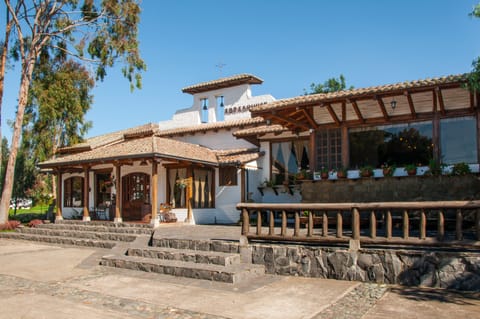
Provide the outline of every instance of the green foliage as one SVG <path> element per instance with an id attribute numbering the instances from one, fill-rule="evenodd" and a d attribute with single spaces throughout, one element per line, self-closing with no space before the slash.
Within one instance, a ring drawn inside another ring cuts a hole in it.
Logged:
<path id="1" fill-rule="evenodd" d="M 345 78 L 341 73 L 339 77 L 340 78 L 330 78 L 326 80 L 323 84 L 318 84 L 312 83 L 310 86 L 310 91 L 303 90 L 305 95 L 324 93 L 328 93 L 340 91 L 345 90 L 347 89 Z M 355 87 L 351 86 L 347 88 L 349 89 L 347 90 L 351 90 Z"/>
<path id="2" fill-rule="evenodd" d="M 369 177 L 373 175 L 373 167 L 368 165 L 366 166 L 361 167 L 359 171 L 361 176 L 364 177 Z"/>
<path id="3" fill-rule="evenodd" d="M 18 214 L 14 216 L 12 215 L 10 215 L 10 219 L 18 221 L 23 224 L 26 224 L 36 219 L 45 220 L 47 216 L 43 213 L 25 213 L 23 214 Z"/>
<path id="4" fill-rule="evenodd" d="M 461 163 L 454 164 L 451 173 L 451 175 L 464 175 L 471 174 L 471 170 L 468 164 L 467 164 L 463 162 Z"/>
<path id="5" fill-rule="evenodd" d="M 439 161 L 434 159 L 430 159 L 428 166 L 429 166 L 429 170 L 427 172 L 428 175 L 438 176 L 442 174 L 443 168 L 444 165 Z"/>
<path id="6" fill-rule="evenodd" d="M 469 90 L 473 92 L 476 91 L 480 91 L 480 57 L 478 57 L 473 60 L 472 64 L 472 68 L 471 72 L 467 75 L 467 83 L 466 85 Z M 480 3 L 474 7 L 473 11 L 469 14 L 471 17 L 480 18 Z"/>

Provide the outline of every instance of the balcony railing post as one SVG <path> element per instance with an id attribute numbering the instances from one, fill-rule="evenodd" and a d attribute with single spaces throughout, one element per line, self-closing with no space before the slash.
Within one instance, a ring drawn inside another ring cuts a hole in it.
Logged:
<path id="1" fill-rule="evenodd" d="M 405 210 L 403 212 L 403 239 L 408 239 L 409 237 L 409 219 L 408 212 L 409 211 Z"/>
<path id="2" fill-rule="evenodd" d="M 422 239 L 426 239 L 426 214 L 424 209 L 422 209 L 420 215 L 420 227 L 419 231 L 420 235 L 419 238 Z"/>
<path id="3" fill-rule="evenodd" d="M 242 211 L 242 235 L 246 236 L 249 232 L 250 220 L 249 215 L 249 211 L 245 208 L 243 208 Z"/>
<path id="4" fill-rule="evenodd" d="M 356 240 L 360 239 L 360 214 L 358 208 L 353 208 L 352 213 L 352 238 Z"/>
<path id="5" fill-rule="evenodd" d="M 274 229 L 275 221 L 274 214 L 273 210 L 270 210 L 269 215 L 269 235 L 272 236 L 274 235 Z"/>
<path id="6" fill-rule="evenodd" d="M 372 210 L 370 214 L 370 236 L 373 240 L 374 239 L 376 238 L 377 230 L 377 225 L 376 214 L 374 210 Z"/>
<path id="7" fill-rule="evenodd" d="M 256 233 L 257 235 L 261 235 L 262 231 L 262 212 L 260 208 L 257 212 L 257 222 Z"/>
<path id="8" fill-rule="evenodd" d="M 300 215 L 298 210 L 296 211 L 295 212 L 295 217 L 294 232 L 293 236 L 295 237 L 299 236 L 300 226 Z"/>
<path id="9" fill-rule="evenodd" d="M 282 213 L 282 221 L 281 232 L 281 236 L 286 236 L 287 234 L 287 215 L 285 210 L 283 210 Z"/>
<path id="10" fill-rule="evenodd" d="M 313 236 L 314 216 L 313 218 L 313 214 L 315 214 L 311 211 L 309 211 L 308 214 L 308 227 L 307 236 L 309 237 Z"/>
<path id="11" fill-rule="evenodd" d="M 325 210 L 322 214 L 322 236 L 324 237 L 328 236 L 328 212 L 326 211 Z"/>
<path id="12" fill-rule="evenodd" d="M 336 228 L 336 237 L 338 238 L 342 238 L 343 234 L 343 220 L 342 211 L 337 211 L 336 218 L 337 227 Z"/>
<path id="13" fill-rule="evenodd" d="M 388 210 L 386 214 L 386 222 L 385 227 L 386 227 L 385 231 L 387 239 L 391 239 L 392 237 L 392 215 L 390 210 Z"/>
<path id="14" fill-rule="evenodd" d="M 438 213 L 438 221 L 437 234 L 437 238 L 438 240 L 442 240 L 444 239 L 445 231 L 445 227 L 444 214 L 443 210 L 439 210 Z"/>
<path id="15" fill-rule="evenodd" d="M 463 238 L 463 226 L 462 228 L 463 221 L 463 217 L 461 209 L 457 209 L 456 214 L 456 240 L 462 240 Z"/>

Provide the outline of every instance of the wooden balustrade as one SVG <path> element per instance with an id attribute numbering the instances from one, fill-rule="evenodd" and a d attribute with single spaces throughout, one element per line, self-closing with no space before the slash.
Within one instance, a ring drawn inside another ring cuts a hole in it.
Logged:
<path id="1" fill-rule="evenodd" d="M 480 201 L 439 201 L 435 202 L 386 202 L 364 203 L 348 203 L 278 204 L 240 203 L 236 207 L 242 211 L 242 234 L 250 239 L 326 243 L 338 243 L 347 242 L 352 239 L 359 240 L 365 244 L 374 244 L 431 245 L 435 246 L 462 245 L 480 247 Z M 250 224 L 256 225 L 255 233 L 250 232 Z"/>

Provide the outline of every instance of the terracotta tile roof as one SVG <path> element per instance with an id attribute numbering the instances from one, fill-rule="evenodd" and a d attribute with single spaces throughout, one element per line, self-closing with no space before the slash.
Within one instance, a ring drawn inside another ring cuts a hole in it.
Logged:
<path id="1" fill-rule="evenodd" d="M 154 134 L 157 136 L 163 137 L 166 136 L 171 136 L 187 134 L 205 132 L 212 130 L 226 129 L 228 128 L 241 127 L 249 125 L 254 125 L 266 122 L 262 117 L 251 118 L 234 120 L 211 123 L 207 123 L 191 126 L 172 129 L 162 130 L 161 129 Z"/>
<path id="2" fill-rule="evenodd" d="M 275 124 L 277 125 L 266 125 L 250 128 L 239 130 L 235 132 L 233 132 L 233 136 L 240 138 L 242 137 L 255 135 L 271 133 L 282 133 L 288 131 L 288 129 L 281 125 Z"/>
<path id="3" fill-rule="evenodd" d="M 89 138 L 84 141 L 84 142 L 76 144 L 72 146 L 62 148 L 57 151 L 61 154 L 81 152 L 97 148 L 106 145 L 118 142 L 123 140 L 125 136 L 130 134 L 133 135 L 137 134 L 139 136 L 141 132 L 145 132 L 154 128 L 155 127 L 159 128 L 157 124 L 149 123 L 143 125 L 114 132 L 101 135 Z"/>
<path id="4" fill-rule="evenodd" d="M 466 81 L 466 74 L 460 74 L 421 80 L 408 81 L 392 84 L 368 87 L 322 94 L 316 94 L 299 96 L 280 100 L 266 104 L 253 107 L 249 110 L 252 112 L 260 112 L 271 111 L 288 106 L 296 106 L 309 105 L 327 102 L 356 98 L 369 95 L 390 93 L 391 92 L 401 92 L 402 90 L 423 88 L 428 87 L 433 87 L 450 84 L 461 83 Z"/>
<path id="5" fill-rule="evenodd" d="M 259 84 L 263 83 L 263 80 L 253 75 L 249 74 L 239 74 L 232 76 L 223 78 L 211 81 L 205 82 L 200 83 L 185 87 L 181 91 L 185 93 L 193 94 L 224 88 L 244 84 Z"/>
<path id="6" fill-rule="evenodd" d="M 128 140 L 113 144 L 107 145 L 85 152 L 67 155 L 46 161 L 39 164 L 40 168 L 46 168 L 67 165 L 76 165 L 86 163 L 92 163 L 107 162 L 115 160 L 140 158 L 151 157 L 158 157 L 167 159 L 184 160 L 211 165 L 217 165 L 218 161 L 215 153 L 211 150 L 207 148 L 193 144 L 178 141 L 154 136 Z"/>
<path id="7" fill-rule="evenodd" d="M 215 151 L 220 165 L 238 165 L 250 162 L 264 156 L 265 152 L 261 152 L 256 148 L 252 149 L 244 148 L 243 149 L 223 150 Z"/>

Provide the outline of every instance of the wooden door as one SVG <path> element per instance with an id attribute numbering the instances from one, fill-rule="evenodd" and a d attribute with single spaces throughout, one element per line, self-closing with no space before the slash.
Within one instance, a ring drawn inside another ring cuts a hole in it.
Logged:
<path id="1" fill-rule="evenodd" d="M 148 209 L 145 208 L 150 206 L 150 176 L 144 173 L 133 173 L 122 177 L 122 216 L 124 221 L 141 221 Z"/>

